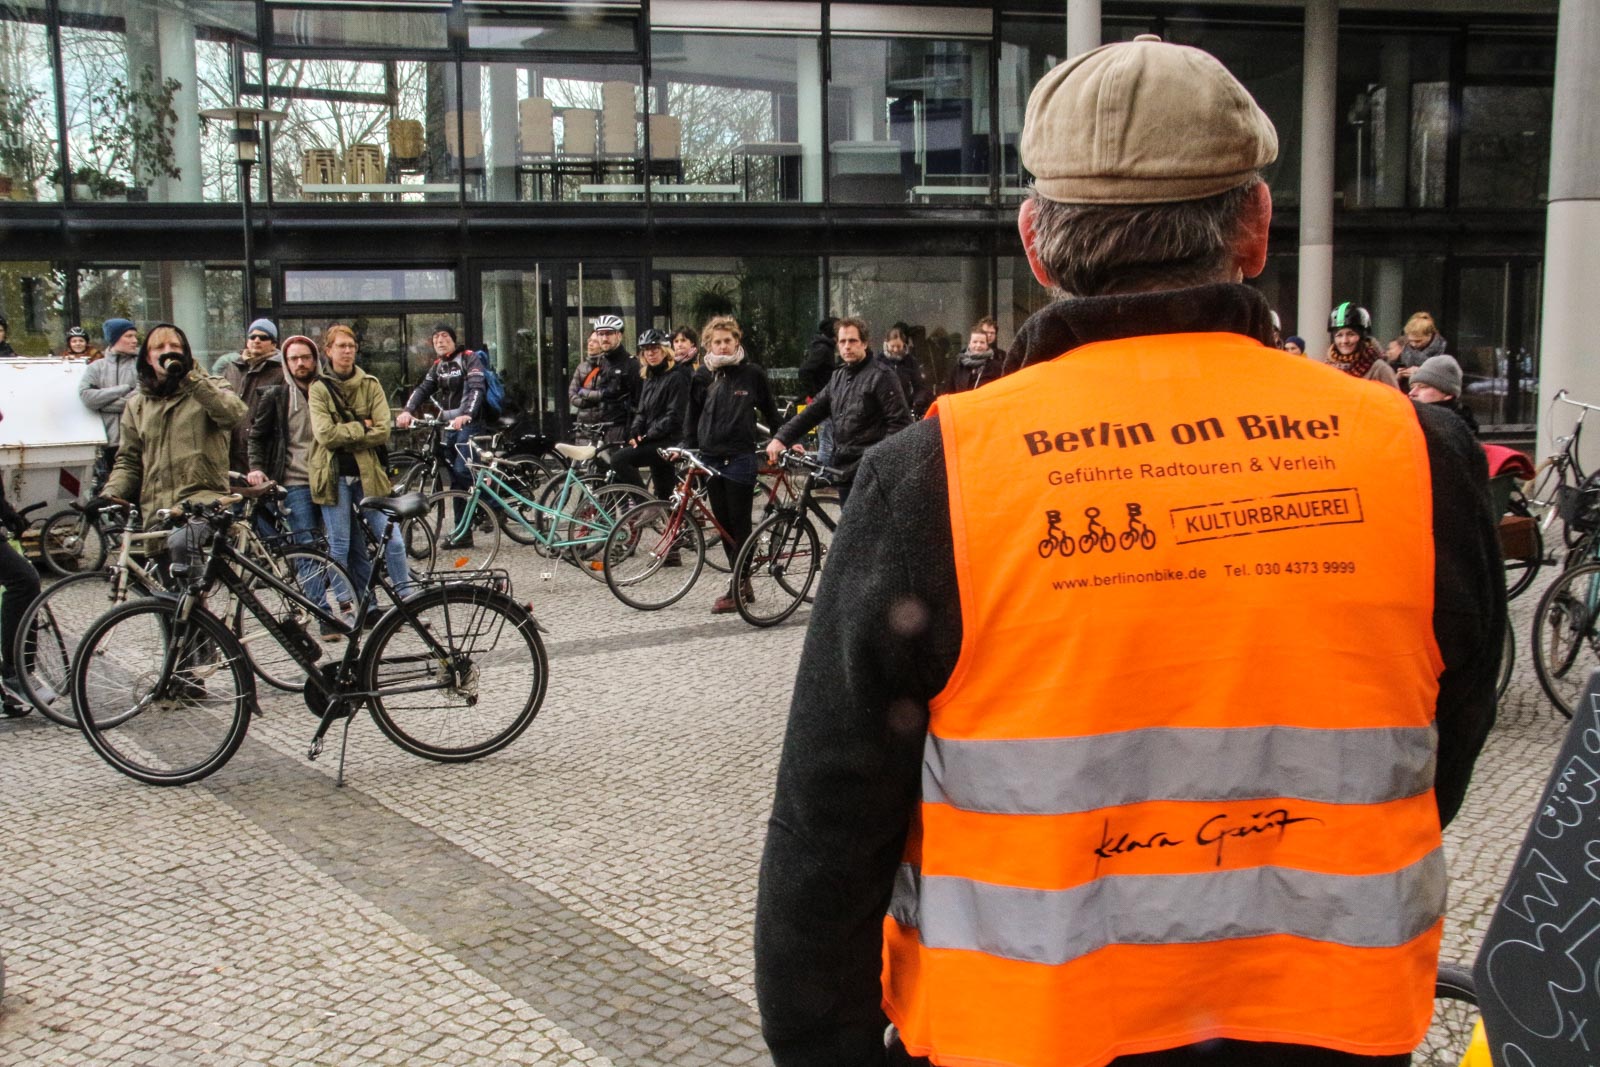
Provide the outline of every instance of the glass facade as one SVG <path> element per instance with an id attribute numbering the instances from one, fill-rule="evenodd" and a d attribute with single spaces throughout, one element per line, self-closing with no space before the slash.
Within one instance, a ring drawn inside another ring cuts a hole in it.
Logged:
<path id="1" fill-rule="evenodd" d="M 238 201 L 236 154 L 223 124 L 198 119 L 201 108 L 264 104 L 287 114 L 267 127 L 255 179 L 257 308 L 318 327 L 361 309 L 374 363 L 401 387 L 426 357 L 424 330 L 446 314 L 483 339 L 512 386 L 556 412 L 559 369 L 570 364 L 598 307 L 615 307 L 633 336 L 642 325 L 691 325 L 720 300 L 748 325 L 747 350 L 780 375 L 797 362 L 823 314 L 863 310 L 879 333 L 896 321 L 912 326 L 919 350 L 941 374 L 976 316 L 995 314 L 1004 341 L 1047 298 L 1021 260 L 1012 216 L 1030 181 L 1017 149 L 1031 86 L 1067 53 L 1063 5 L 1035 0 L 924 5 L 816 0 L 406 0 L 0 0 L 0 214 L 32 220 L 34 238 L 9 241 L 0 304 L 27 352 L 58 346 L 56 326 L 125 310 L 140 320 L 183 314 L 223 351 L 237 342 L 239 235 L 211 205 Z M 1537 289 L 1552 112 L 1556 4 L 1532 0 L 1515 13 L 1483 14 L 1480 4 L 1342 7 L 1338 45 L 1335 174 L 1336 292 L 1367 303 L 1387 336 L 1414 310 L 1429 310 L 1459 344 L 1470 381 L 1490 383 L 1473 403 L 1491 426 L 1525 419 L 1519 389 L 1538 369 Z M 1103 40 L 1151 33 L 1214 53 L 1253 93 L 1277 126 L 1281 159 L 1266 173 L 1279 215 L 1267 270 L 1256 283 L 1295 331 L 1303 30 L 1296 5 L 1104 0 Z"/>

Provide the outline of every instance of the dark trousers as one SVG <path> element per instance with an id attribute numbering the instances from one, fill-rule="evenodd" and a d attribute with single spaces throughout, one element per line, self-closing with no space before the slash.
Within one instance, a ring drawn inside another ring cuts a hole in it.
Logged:
<path id="1" fill-rule="evenodd" d="M 113 468 L 118 451 L 117 446 L 105 445 L 98 449 L 93 469 L 91 489 L 88 495 L 92 497 L 99 495 Z"/>
<path id="2" fill-rule="evenodd" d="M 0 604 L 0 640 L 3 644 L 0 653 L 6 675 L 16 674 L 17 666 L 14 657 L 16 639 L 23 614 L 40 592 L 40 579 L 32 564 L 12 547 L 8 539 L 0 542 L 0 585 L 4 590 L 4 597 Z"/>
<path id="3" fill-rule="evenodd" d="M 722 544 L 731 568 L 735 560 L 739 549 L 748 538 L 753 527 L 752 512 L 756 489 L 756 477 L 757 465 L 754 453 L 725 460 L 707 458 L 706 463 L 718 471 L 718 475 L 707 482 L 707 495 L 713 515 L 726 533 Z"/>
<path id="4" fill-rule="evenodd" d="M 659 449 L 665 442 L 642 442 L 638 446 L 626 447 L 618 450 L 611 455 L 610 462 L 617 481 L 643 489 L 644 485 L 638 469 L 640 464 L 647 465 L 651 473 L 652 491 L 657 498 L 665 500 L 671 496 L 676 484 L 674 465 L 659 456 Z"/>

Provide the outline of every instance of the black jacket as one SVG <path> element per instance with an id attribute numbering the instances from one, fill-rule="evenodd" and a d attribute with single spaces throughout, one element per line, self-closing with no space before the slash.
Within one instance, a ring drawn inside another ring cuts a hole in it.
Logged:
<path id="1" fill-rule="evenodd" d="M 601 420 L 626 429 L 631 423 L 638 407 L 643 383 L 640 377 L 640 364 L 636 357 L 620 346 L 601 355 L 602 367 L 594 386 L 601 392 Z"/>
<path id="2" fill-rule="evenodd" d="M 822 391 L 815 395 L 806 409 L 786 423 L 775 435 L 784 445 L 792 445 L 825 419 L 832 417 L 834 429 L 834 451 L 830 462 L 845 472 L 844 482 L 853 477 L 855 468 L 868 448 L 912 423 L 911 414 L 897 374 L 881 360 L 869 355 L 854 364 L 845 364 L 835 371 Z"/>
<path id="3" fill-rule="evenodd" d="M 809 399 L 817 395 L 827 385 L 833 371 L 839 364 L 835 339 L 826 333 L 819 332 L 808 345 L 807 355 L 798 368 L 798 378 L 803 398 Z"/>
<path id="4" fill-rule="evenodd" d="M 450 356 L 435 360 L 406 403 L 405 409 L 413 415 L 419 414 L 423 404 L 432 398 L 440 409 L 440 417 L 447 420 L 464 414 L 475 420 L 479 416 L 486 391 L 485 372 L 486 362 L 481 355 L 462 346 L 457 348 Z"/>
<path id="5" fill-rule="evenodd" d="M 290 439 L 288 384 L 276 384 L 259 389 L 251 403 L 250 426 L 247 443 L 248 461 L 245 471 L 260 470 L 271 480 L 281 483 L 285 477 Z"/>
<path id="6" fill-rule="evenodd" d="M 637 411 L 632 421 L 628 436 L 649 443 L 671 443 L 680 440 L 687 423 L 691 382 L 689 376 L 681 374 L 669 363 L 665 361 L 643 379 Z"/>
<path id="7" fill-rule="evenodd" d="M 896 360 L 882 353 L 877 356 L 884 365 L 895 372 L 908 403 L 913 419 L 920 418 L 932 403 L 934 398 L 934 391 L 915 355 L 908 351 L 901 359 Z"/>
<path id="8" fill-rule="evenodd" d="M 712 372 L 705 366 L 696 366 L 692 360 L 675 363 L 673 370 L 689 382 L 685 427 L 696 424 L 703 409 L 706 395 L 712 380 Z"/>
<path id="9" fill-rule="evenodd" d="M 966 361 L 972 359 L 964 353 L 953 364 L 943 392 L 948 393 L 962 392 L 977 388 L 984 383 L 998 379 L 1004 371 L 1002 357 L 991 354 L 987 359 Z"/>
<path id="10" fill-rule="evenodd" d="M 764 370 L 747 359 L 713 372 L 699 415 L 689 424 L 685 437 L 685 447 L 699 450 L 708 458 L 726 459 L 754 451 L 767 439 L 756 427 L 758 419 L 770 428 L 778 422 L 776 406 Z"/>
<path id="11" fill-rule="evenodd" d="M 778 1067 L 878 1067 L 884 1063 L 880 978 L 883 918 L 920 792 L 929 700 L 947 685 L 962 645 L 962 618 L 955 571 L 944 452 L 937 418 L 923 420 L 874 449 L 863 462 L 819 587 L 795 688 L 762 865 L 755 923 L 755 981 L 764 1032 Z M 1418 405 L 1432 479 L 1435 584 L 1434 629 L 1445 666 L 1437 699 L 1438 750 L 1435 792 L 1442 822 L 1456 814 L 1495 714 L 1495 677 L 1505 617 L 1503 572 L 1488 510 L 1485 457 L 1455 416 Z M 1046 360 L 1087 342 L 1150 333 L 1231 330 L 1266 341 L 1271 327 L 1265 300 L 1246 286 L 1217 285 L 1173 292 L 1064 301 L 1032 317 L 1009 352 L 1016 365 Z M 1407 1063 L 1409 1057 L 1367 1058 L 1273 1046 L 1264 1062 L 1276 1065 Z M 1182 1055 L 1118 1059 L 1115 1067 L 1190 1062 Z M 1206 1064 L 1240 1062 L 1223 1050 Z"/>

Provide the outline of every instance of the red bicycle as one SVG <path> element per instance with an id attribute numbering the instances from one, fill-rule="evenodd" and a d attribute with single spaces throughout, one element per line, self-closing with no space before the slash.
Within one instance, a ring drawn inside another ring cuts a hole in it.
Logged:
<path id="1" fill-rule="evenodd" d="M 657 610 L 675 603 L 691 589 L 708 563 L 708 544 L 715 549 L 728 534 L 712 514 L 705 492 L 706 480 L 717 475 L 695 452 L 687 450 L 662 450 L 663 456 L 675 456 L 685 464 L 679 482 L 670 499 L 648 501 L 621 515 L 602 553 L 605 581 L 615 596 L 624 603 L 639 610 Z M 768 486 L 763 514 L 768 514 L 796 496 L 787 472 L 782 466 L 772 469 L 773 479 Z M 713 568 L 727 571 L 726 563 Z"/>

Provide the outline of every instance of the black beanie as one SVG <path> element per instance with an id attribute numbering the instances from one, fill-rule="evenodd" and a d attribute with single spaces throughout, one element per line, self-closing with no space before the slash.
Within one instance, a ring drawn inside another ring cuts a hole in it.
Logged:
<path id="1" fill-rule="evenodd" d="M 457 335 L 455 329 L 447 323 L 441 322 L 436 324 L 430 336 L 436 335 L 442 332 L 449 335 L 453 343 L 457 341 Z"/>

